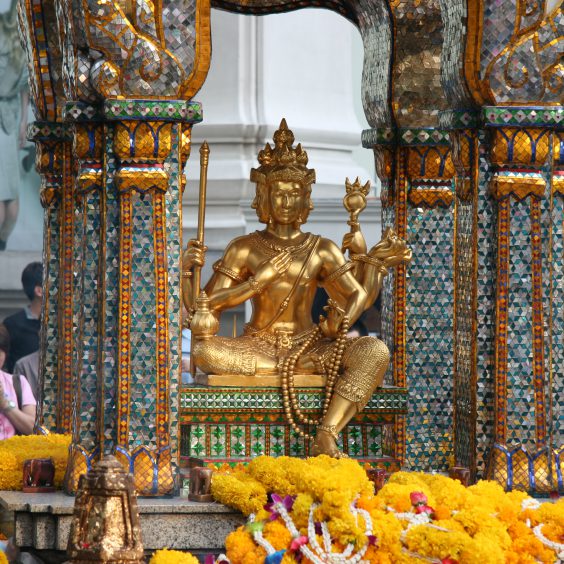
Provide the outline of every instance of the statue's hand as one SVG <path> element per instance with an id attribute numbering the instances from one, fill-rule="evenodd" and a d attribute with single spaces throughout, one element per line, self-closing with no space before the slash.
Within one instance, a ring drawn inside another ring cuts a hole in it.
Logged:
<path id="1" fill-rule="evenodd" d="M 292 262 L 292 257 L 287 251 L 283 251 L 272 259 L 262 262 L 257 269 L 253 277 L 260 284 L 265 286 L 270 284 L 284 274 Z"/>
<path id="2" fill-rule="evenodd" d="M 203 266 L 205 262 L 205 253 L 208 249 L 199 240 L 191 239 L 188 243 L 186 249 L 183 254 L 182 261 L 183 270 L 190 271 L 195 266 Z"/>
<path id="3" fill-rule="evenodd" d="M 360 230 L 356 230 L 358 231 L 348 233 L 344 235 L 342 243 L 341 251 L 343 254 L 348 250 L 350 254 L 366 254 L 367 248 L 366 242 L 364 236 Z"/>
<path id="4" fill-rule="evenodd" d="M 396 252 L 396 253 L 385 258 L 383 261 L 386 267 L 393 267 L 403 263 L 407 263 L 411 261 L 412 255 L 412 251 L 406 246 L 405 248 Z"/>
<path id="5" fill-rule="evenodd" d="M 411 260 L 412 254 L 411 250 L 407 246 L 407 242 L 397 236 L 393 229 L 389 228 L 385 232 L 382 240 L 378 243 L 369 251 L 369 255 L 383 261 L 385 265 L 391 267 Z"/>
<path id="6" fill-rule="evenodd" d="M 330 299 L 328 301 L 328 305 L 323 308 L 327 312 L 327 316 L 321 315 L 319 319 L 319 326 L 324 335 L 330 339 L 334 339 L 337 337 L 342 324 L 343 319 L 345 312 L 342 308 L 340 308 L 334 300 Z"/>

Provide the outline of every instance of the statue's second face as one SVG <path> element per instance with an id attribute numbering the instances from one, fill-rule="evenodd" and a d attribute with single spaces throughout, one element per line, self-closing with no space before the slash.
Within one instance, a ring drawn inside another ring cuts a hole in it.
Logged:
<path id="1" fill-rule="evenodd" d="M 275 181 L 271 184 L 269 193 L 271 217 L 273 222 L 284 225 L 292 224 L 299 221 L 305 204 L 305 192 L 301 184 L 298 182 Z"/>

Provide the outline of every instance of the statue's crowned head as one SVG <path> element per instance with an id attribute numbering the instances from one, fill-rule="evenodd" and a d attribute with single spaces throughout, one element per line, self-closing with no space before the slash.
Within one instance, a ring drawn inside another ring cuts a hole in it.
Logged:
<path id="1" fill-rule="evenodd" d="M 252 169 L 250 177 L 251 181 L 256 183 L 256 194 L 252 207 L 256 210 L 259 220 L 263 223 L 269 223 L 271 216 L 269 191 L 273 184 L 279 182 L 286 182 L 299 183 L 304 193 L 304 202 L 303 209 L 300 215 L 300 222 L 304 224 L 310 212 L 313 208 L 310 197 L 312 184 L 315 183 L 315 170 L 307 168 L 308 158 L 307 152 L 299 144 L 293 148 L 294 134 L 288 127 L 285 119 L 282 119 L 279 129 L 274 133 L 274 149 L 268 142 L 259 153 L 258 160 L 261 166 Z"/>

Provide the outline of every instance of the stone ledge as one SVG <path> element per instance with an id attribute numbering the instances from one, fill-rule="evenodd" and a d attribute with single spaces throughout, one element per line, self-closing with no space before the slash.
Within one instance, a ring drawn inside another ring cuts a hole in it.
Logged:
<path id="1" fill-rule="evenodd" d="M 149 498 L 138 498 L 143 544 L 145 550 L 154 550 L 162 548 L 173 548 L 183 550 L 222 551 L 225 538 L 232 530 L 245 523 L 245 517 L 234 510 L 217 503 L 195 503 L 176 497 L 159 499 Z M 74 506 L 74 497 L 68 496 L 61 492 L 49 494 L 29 494 L 11 491 L 0 491 L 0 506 L 14 513 L 14 527 L 16 544 L 22 548 L 32 548 L 36 550 L 66 550 Z"/>

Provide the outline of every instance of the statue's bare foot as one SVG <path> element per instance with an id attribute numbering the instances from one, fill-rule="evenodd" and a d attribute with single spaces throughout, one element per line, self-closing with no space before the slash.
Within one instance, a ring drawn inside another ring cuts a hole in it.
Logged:
<path id="1" fill-rule="evenodd" d="M 323 454 L 336 458 L 347 458 L 346 454 L 340 451 L 337 447 L 336 441 L 333 435 L 327 431 L 319 429 L 317 432 L 312 448 L 312 456 Z"/>

